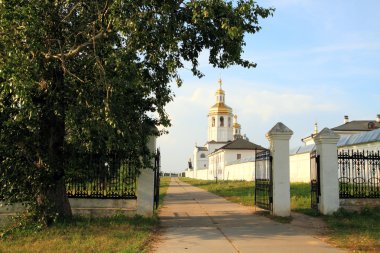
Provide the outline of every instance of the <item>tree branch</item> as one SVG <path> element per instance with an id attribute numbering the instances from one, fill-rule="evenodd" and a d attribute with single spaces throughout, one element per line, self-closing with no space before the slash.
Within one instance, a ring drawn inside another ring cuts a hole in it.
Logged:
<path id="1" fill-rule="evenodd" d="M 95 41 L 100 39 L 106 37 L 106 32 L 102 31 L 100 32 L 91 38 L 86 42 L 79 45 L 75 47 L 71 47 L 73 48 L 68 51 L 69 52 L 53 55 L 49 53 L 42 53 L 46 59 L 58 59 L 62 61 L 64 59 L 70 58 L 74 56 L 79 53 L 82 48 L 83 50 L 83 48 L 93 44 L 94 42 Z"/>

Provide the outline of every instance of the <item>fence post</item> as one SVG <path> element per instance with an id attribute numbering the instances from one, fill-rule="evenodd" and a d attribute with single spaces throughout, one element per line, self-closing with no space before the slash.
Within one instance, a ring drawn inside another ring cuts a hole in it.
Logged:
<path id="1" fill-rule="evenodd" d="M 320 212 L 325 215 L 329 215 L 338 210 L 339 206 L 339 192 L 338 171 L 337 148 L 337 144 L 340 137 L 330 129 L 324 128 L 314 139 L 316 146 L 317 153 L 320 157 L 320 200 L 318 208 Z"/>
<path id="2" fill-rule="evenodd" d="M 154 171 L 149 168 L 145 168 L 140 170 L 140 174 L 137 180 L 137 214 L 144 216 L 148 216 L 148 217 L 153 215 L 154 205 Z M 149 136 L 148 147 L 150 152 L 153 153 L 156 151 L 156 136 Z M 151 162 L 154 163 L 154 158 Z"/>
<path id="3" fill-rule="evenodd" d="M 292 135 L 293 135 L 293 131 L 283 124 L 284 123 L 278 122 L 266 135 L 266 136 L 270 143 L 270 149 L 272 157 L 272 161 L 273 199 L 273 206 L 272 211 L 273 215 L 287 217 L 285 216 L 290 216 L 290 181 L 289 158 L 289 141 Z"/>

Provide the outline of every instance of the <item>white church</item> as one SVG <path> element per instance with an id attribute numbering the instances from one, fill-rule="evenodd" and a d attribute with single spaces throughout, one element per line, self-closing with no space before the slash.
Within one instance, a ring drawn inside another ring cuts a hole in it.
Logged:
<path id="1" fill-rule="evenodd" d="M 237 116 L 233 115 L 232 108 L 226 105 L 225 100 L 225 93 L 222 87 L 222 81 L 219 79 L 219 87 L 215 93 L 216 103 L 210 109 L 208 115 L 208 137 L 205 146 L 195 146 L 192 159 L 190 158 L 186 172 L 187 177 L 203 179 L 238 180 L 252 180 L 254 176 L 254 165 L 253 161 L 256 153 L 266 149 L 251 142 L 241 134 L 241 126 L 237 121 Z"/>

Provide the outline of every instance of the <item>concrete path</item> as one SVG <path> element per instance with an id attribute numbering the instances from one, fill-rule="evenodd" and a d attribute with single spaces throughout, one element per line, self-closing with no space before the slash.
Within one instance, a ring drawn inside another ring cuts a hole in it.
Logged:
<path id="1" fill-rule="evenodd" d="M 288 224 L 281 224 L 259 215 L 255 215 L 254 207 L 247 207 L 236 204 L 196 187 L 184 183 L 175 178 L 171 182 L 164 201 L 164 205 L 159 212 L 161 223 L 161 234 L 152 252 L 159 253 L 178 253 L 182 252 L 197 253 L 215 252 L 219 253 L 272 252 L 278 252 L 335 253 L 344 252 L 329 245 L 307 234 L 303 230 Z"/>

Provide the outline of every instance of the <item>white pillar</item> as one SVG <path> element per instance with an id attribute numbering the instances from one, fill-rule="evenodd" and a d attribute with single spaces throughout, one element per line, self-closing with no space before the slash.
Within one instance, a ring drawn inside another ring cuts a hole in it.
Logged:
<path id="1" fill-rule="evenodd" d="M 154 205 L 154 171 L 149 168 L 141 169 L 140 174 L 137 180 L 137 214 L 144 216 L 148 216 L 148 217 L 153 215 Z M 149 138 L 148 145 L 149 151 L 153 153 L 156 151 L 156 136 L 152 136 Z M 154 163 L 154 160 L 151 161 Z"/>
<path id="2" fill-rule="evenodd" d="M 339 194 L 338 171 L 337 148 L 337 143 L 340 137 L 331 130 L 325 127 L 314 139 L 316 146 L 317 153 L 320 157 L 320 192 L 321 194 L 319 204 L 319 210 L 322 214 L 327 215 L 332 213 L 338 210 L 339 206 Z"/>
<path id="3" fill-rule="evenodd" d="M 272 169 L 273 191 L 273 209 L 272 214 L 276 216 L 280 216 L 285 217 L 290 216 L 290 182 L 289 149 L 289 141 L 292 135 L 293 135 L 293 131 L 283 124 L 284 123 L 278 122 L 266 135 L 266 136 L 270 143 L 270 147 L 272 158 Z"/>

